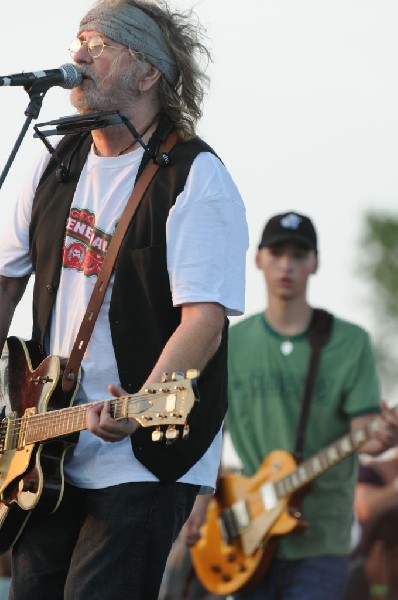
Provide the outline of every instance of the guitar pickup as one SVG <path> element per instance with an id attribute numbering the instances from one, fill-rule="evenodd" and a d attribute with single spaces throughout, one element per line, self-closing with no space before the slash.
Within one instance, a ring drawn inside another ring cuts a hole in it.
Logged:
<path id="1" fill-rule="evenodd" d="M 246 501 L 244 500 L 240 500 L 232 505 L 231 510 L 233 514 L 235 523 L 236 523 L 239 531 L 241 531 L 245 528 L 249 526 L 250 522 L 250 517 Z"/>
<path id="2" fill-rule="evenodd" d="M 6 429 L 4 437 L 4 445 L 2 448 L 2 452 L 17 448 L 16 429 L 15 427 L 17 418 L 17 412 L 10 412 L 7 417 L 3 422 L 6 421 Z"/>
<path id="3" fill-rule="evenodd" d="M 270 482 L 265 484 L 261 488 L 261 494 L 264 508 L 266 511 L 272 509 L 276 506 L 278 501 L 275 489 L 274 484 Z"/>

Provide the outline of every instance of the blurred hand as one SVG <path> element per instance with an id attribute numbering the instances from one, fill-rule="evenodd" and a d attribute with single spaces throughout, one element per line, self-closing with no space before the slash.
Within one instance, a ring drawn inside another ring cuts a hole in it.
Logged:
<path id="1" fill-rule="evenodd" d="M 384 400 L 381 404 L 382 414 L 374 437 L 384 444 L 386 448 L 390 448 L 398 444 L 398 418 L 389 408 L 386 402 Z"/>
<path id="2" fill-rule="evenodd" d="M 208 504 L 213 495 L 198 495 L 189 517 L 183 526 L 180 533 L 179 538 L 182 543 L 188 546 L 194 545 L 200 538 L 200 527 L 205 523 Z"/>

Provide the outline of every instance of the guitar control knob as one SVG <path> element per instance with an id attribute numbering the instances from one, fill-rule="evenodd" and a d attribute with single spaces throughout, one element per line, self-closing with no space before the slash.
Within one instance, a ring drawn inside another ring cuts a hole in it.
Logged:
<path id="1" fill-rule="evenodd" d="M 221 573 L 221 567 L 218 565 L 215 564 L 211 566 L 211 570 L 215 573 Z"/>

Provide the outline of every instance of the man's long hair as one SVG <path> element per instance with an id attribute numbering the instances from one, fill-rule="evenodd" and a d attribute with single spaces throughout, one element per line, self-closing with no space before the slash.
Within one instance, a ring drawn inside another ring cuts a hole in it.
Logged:
<path id="1" fill-rule="evenodd" d="M 176 86 L 172 88 L 163 75 L 159 82 L 159 91 L 160 111 L 171 120 L 181 138 L 185 140 L 194 138 L 196 124 L 202 115 L 202 106 L 205 90 L 209 82 L 205 69 L 211 60 L 211 54 L 202 41 L 205 37 L 203 28 L 197 20 L 192 11 L 180 12 L 172 11 L 164 0 L 111 0 L 111 5 L 129 4 L 146 12 L 159 26 L 174 57 L 180 73 Z M 140 53 L 134 52 L 139 60 Z M 148 61 L 142 54 L 142 59 Z"/>

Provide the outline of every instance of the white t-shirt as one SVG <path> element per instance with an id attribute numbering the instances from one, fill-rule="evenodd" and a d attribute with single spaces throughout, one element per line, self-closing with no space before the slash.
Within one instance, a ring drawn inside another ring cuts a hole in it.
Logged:
<path id="1" fill-rule="evenodd" d="M 224 306 L 228 315 L 242 314 L 244 307 L 244 287 L 245 255 L 248 245 L 248 237 L 244 206 L 236 187 L 222 163 L 210 153 L 200 153 L 193 163 L 184 189 L 170 211 L 166 224 L 167 246 L 167 263 L 174 306 L 192 302 L 216 302 Z M 100 268 L 103 257 L 132 189 L 143 153 L 142 149 L 115 158 L 99 157 L 91 149 L 79 180 L 67 222 L 60 283 L 52 314 L 49 353 L 65 357 L 69 356 Z M 134 457 L 129 438 L 111 444 L 84 430 L 74 451 L 69 454 L 64 466 L 67 480 L 81 487 L 100 488 L 132 481 L 156 481 L 156 477 Z M 112 285 L 111 281 L 82 363 L 82 377 L 77 402 L 102 400 L 109 397 L 108 383 L 120 384 L 111 337 L 108 316 Z M 34 193 L 49 157 L 46 152 L 21 192 L 14 212 L 0 240 L 0 275 L 12 277 L 25 276 L 33 271 L 29 255 L 29 226 Z M 221 431 L 207 452 L 180 480 L 214 489 L 221 449 Z"/>

